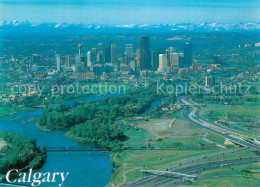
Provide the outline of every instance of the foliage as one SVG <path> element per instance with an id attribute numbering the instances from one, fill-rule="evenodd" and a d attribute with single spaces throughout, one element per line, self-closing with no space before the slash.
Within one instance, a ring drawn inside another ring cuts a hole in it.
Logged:
<path id="1" fill-rule="evenodd" d="M 109 148 L 113 150 L 121 147 L 120 142 L 124 141 L 127 138 L 124 134 L 124 129 L 120 123 L 121 119 L 137 116 L 149 108 L 156 96 L 151 90 L 135 90 L 126 94 L 103 99 L 97 102 L 76 103 L 72 105 L 63 105 L 47 108 L 42 115 L 37 121 L 38 126 L 51 130 L 58 129 L 70 129 L 66 135 L 80 141 L 97 145 L 103 147 Z"/>
<path id="2" fill-rule="evenodd" d="M 40 150 L 36 145 L 36 141 L 32 139 L 24 139 L 19 135 L 11 133 L 4 131 L 0 131 L 0 137 L 3 141 L 7 142 L 8 145 L 1 149 L 1 154 L 3 155 L 0 159 L 0 173 L 4 174 L 11 169 L 15 168 L 18 169 L 26 170 L 30 168 L 35 169 L 41 167 L 45 159 L 46 155 L 46 151 L 44 147 L 43 146 Z"/>

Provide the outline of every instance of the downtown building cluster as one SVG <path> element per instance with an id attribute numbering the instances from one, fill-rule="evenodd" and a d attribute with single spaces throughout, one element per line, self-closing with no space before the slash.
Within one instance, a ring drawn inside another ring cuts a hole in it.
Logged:
<path id="1" fill-rule="evenodd" d="M 142 36 L 140 39 L 140 46 L 135 46 L 132 44 L 126 44 L 123 54 L 119 54 L 117 44 L 112 44 L 105 47 L 102 43 L 98 43 L 97 47 L 90 50 L 83 50 L 84 44 L 78 44 L 78 54 L 74 55 L 60 55 L 57 51 L 54 58 L 44 58 L 38 54 L 33 54 L 28 63 L 20 63 L 20 71 L 23 72 L 29 71 L 36 72 L 40 72 L 43 70 L 47 70 L 56 74 L 63 73 L 70 74 L 80 79 L 87 80 L 95 80 L 99 79 L 104 80 L 115 77 L 119 75 L 124 76 L 129 76 L 133 77 L 144 76 L 154 73 L 168 75 L 166 74 L 177 73 L 186 69 L 194 68 L 192 57 L 192 45 L 189 43 L 185 43 L 183 52 L 178 52 L 173 46 L 165 50 L 150 50 L 150 41 L 148 36 Z M 196 65 L 195 69 L 197 69 Z"/>

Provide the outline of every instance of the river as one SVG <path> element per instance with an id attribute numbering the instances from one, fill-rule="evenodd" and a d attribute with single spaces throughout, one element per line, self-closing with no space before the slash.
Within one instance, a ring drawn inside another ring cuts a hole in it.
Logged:
<path id="1" fill-rule="evenodd" d="M 63 184 L 63 186 L 89 186 L 93 187 L 106 186 L 112 173 L 112 165 L 110 161 L 108 156 L 102 155 L 104 156 L 96 155 L 91 155 L 87 152 L 71 152 L 67 153 L 63 152 L 47 152 L 47 158 L 42 168 L 37 171 L 40 172 L 71 172 Z M 61 131 L 53 131 L 49 132 L 43 131 L 37 128 L 34 121 L 30 121 L 27 123 L 23 123 L 23 121 L 28 121 L 32 117 L 39 117 L 43 113 L 43 109 L 38 109 L 32 112 L 21 112 L 8 116 L 4 118 L 0 119 L 0 130 L 4 130 L 22 135 L 25 138 L 31 138 L 36 139 L 38 146 L 44 144 L 48 147 L 64 147 L 66 148 L 80 146 L 86 146 L 69 139 L 65 136 L 65 132 Z M 108 97 L 115 95 L 116 94 L 107 94 L 102 96 L 98 96 L 94 95 L 82 98 L 74 99 L 67 101 L 61 104 L 70 104 L 77 101 L 97 101 L 100 99 Z M 61 180 L 57 180 L 56 183 L 41 184 L 41 186 L 58 186 L 61 182 Z M 149 110 L 153 108 L 158 105 L 158 101 L 154 102 Z M 149 112 L 146 110 L 145 114 Z M 32 183 L 28 183 L 29 186 Z"/>

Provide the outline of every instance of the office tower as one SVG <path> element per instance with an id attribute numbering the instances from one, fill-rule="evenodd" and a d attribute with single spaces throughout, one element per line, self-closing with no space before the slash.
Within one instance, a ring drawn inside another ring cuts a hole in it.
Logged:
<path id="1" fill-rule="evenodd" d="M 38 64 L 39 66 L 40 62 L 40 55 L 36 54 L 33 54 L 32 57 L 32 64 Z"/>
<path id="2" fill-rule="evenodd" d="M 206 77 L 205 78 L 205 86 L 213 87 L 215 84 L 215 77 L 213 76 L 208 76 Z"/>
<path id="3" fill-rule="evenodd" d="M 104 63 L 104 58 L 103 51 L 98 51 L 97 56 L 97 62 L 100 63 Z"/>
<path id="4" fill-rule="evenodd" d="M 117 65 L 117 45 L 116 44 L 112 44 L 111 47 L 111 62 L 113 65 Z"/>
<path id="5" fill-rule="evenodd" d="M 174 52 L 170 54 L 170 67 L 172 72 L 174 70 L 172 69 L 176 67 L 178 68 L 182 68 L 184 67 L 183 58 L 184 57 L 183 53 L 180 53 Z"/>
<path id="6" fill-rule="evenodd" d="M 140 49 L 138 49 L 136 50 L 136 54 L 137 66 L 139 72 L 140 70 Z"/>
<path id="7" fill-rule="evenodd" d="M 126 44 L 126 55 L 128 59 L 129 63 L 130 61 L 131 60 L 132 60 L 134 56 L 133 55 L 133 44 Z"/>
<path id="8" fill-rule="evenodd" d="M 166 72 L 166 68 L 168 67 L 167 54 L 159 54 L 159 64 L 158 71 L 160 72 L 164 72 L 162 73 Z"/>
<path id="9" fill-rule="evenodd" d="M 159 65 L 159 55 L 158 51 L 151 51 L 151 64 L 152 70 L 156 70 L 155 71 L 158 69 Z"/>
<path id="10" fill-rule="evenodd" d="M 98 51 L 103 51 L 103 43 L 98 43 Z"/>
<path id="11" fill-rule="evenodd" d="M 81 50 L 82 44 L 78 44 L 79 54 L 77 55 L 81 56 Z"/>
<path id="12" fill-rule="evenodd" d="M 191 43 L 186 43 L 184 49 L 184 67 L 190 67 L 192 64 L 192 47 Z"/>
<path id="13" fill-rule="evenodd" d="M 94 63 L 92 62 L 94 62 L 94 58 L 93 53 L 92 51 L 88 51 L 87 54 L 87 65 L 88 67 L 92 67 Z"/>
<path id="14" fill-rule="evenodd" d="M 130 61 L 129 65 L 130 63 L 130 68 L 132 71 L 136 71 L 136 62 L 134 60 Z"/>
<path id="15" fill-rule="evenodd" d="M 179 64 L 178 68 L 185 68 L 186 67 L 185 64 L 184 53 L 178 53 L 179 55 Z"/>
<path id="16" fill-rule="evenodd" d="M 67 55 L 65 57 L 65 67 L 70 67 L 70 57 L 71 56 Z"/>
<path id="17" fill-rule="evenodd" d="M 83 62 L 83 66 L 85 70 L 87 67 L 87 56 L 82 56 L 80 57 L 81 65 Z"/>
<path id="18" fill-rule="evenodd" d="M 97 49 L 96 48 L 92 48 L 93 57 L 94 61 L 92 62 L 96 62 L 97 58 Z"/>
<path id="19" fill-rule="evenodd" d="M 144 36 L 140 38 L 140 69 L 143 70 L 150 70 L 151 68 L 150 52 L 149 45 L 149 37 L 145 36 Z"/>
<path id="20" fill-rule="evenodd" d="M 109 44 L 109 46 L 105 48 L 104 53 L 104 60 L 107 64 L 109 62 L 110 64 L 111 60 L 111 47 Z"/>
<path id="21" fill-rule="evenodd" d="M 60 55 L 58 54 L 55 55 L 56 60 L 57 72 L 60 72 L 61 68 L 61 62 Z"/>

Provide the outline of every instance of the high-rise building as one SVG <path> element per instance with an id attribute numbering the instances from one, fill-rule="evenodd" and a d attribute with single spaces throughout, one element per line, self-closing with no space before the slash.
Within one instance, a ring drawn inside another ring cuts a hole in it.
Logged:
<path id="1" fill-rule="evenodd" d="M 109 46 L 105 48 L 104 53 L 104 60 L 107 64 L 109 62 L 110 64 L 111 60 L 111 45 L 109 45 Z"/>
<path id="2" fill-rule="evenodd" d="M 92 62 L 96 62 L 97 60 L 97 49 L 96 48 L 92 48 L 92 52 L 94 61 Z"/>
<path id="3" fill-rule="evenodd" d="M 140 38 L 140 69 L 143 70 L 150 70 L 151 68 L 151 62 L 150 57 L 151 53 L 149 47 L 149 37 L 145 36 L 144 36 Z"/>
<path id="4" fill-rule="evenodd" d="M 71 56 L 67 55 L 65 57 L 65 67 L 70 67 L 70 57 Z"/>
<path id="5" fill-rule="evenodd" d="M 129 63 L 133 58 L 134 56 L 133 55 L 133 44 L 126 44 L 126 55 L 128 59 Z"/>
<path id="6" fill-rule="evenodd" d="M 80 59 L 82 65 L 83 63 L 83 68 L 86 69 L 87 67 L 87 56 L 81 56 Z"/>
<path id="7" fill-rule="evenodd" d="M 167 66 L 168 68 L 167 54 L 159 54 L 159 64 L 158 71 L 160 72 L 164 72 L 162 73 L 166 72 Z"/>
<path id="8" fill-rule="evenodd" d="M 93 52 L 92 51 L 88 51 L 87 54 L 87 65 L 88 67 L 92 67 L 94 63 L 94 59 Z"/>
<path id="9" fill-rule="evenodd" d="M 215 77 L 213 76 L 208 76 L 206 77 L 205 78 L 205 86 L 213 87 L 215 84 Z"/>
<path id="10" fill-rule="evenodd" d="M 112 44 L 111 47 L 111 62 L 113 65 L 117 65 L 117 45 L 116 44 Z"/>
<path id="11" fill-rule="evenodd" d="M 175 53 L 170 53 L 170 65 L 171 71 L 172 71 L 174 67 L 179 67 L 179 53 L 173 52 Z"/>
<path id="12" fill-rule="evenodd" d="M 33 54 L 32 57 L 32 64 L 36 64 L 39 65 L 40 63 L 40 55 L 36 54 Z"/>
<path id="13" fill-rule="evenodd" d="M 103 62 L 104 64 L 104 58 L 103 51 L 98 51 L 97 56 L 97 62 L 102 64 Z"/>
<path id="14" fill-rule="evenodd" d="M 136 50 L 136 54 L 137 66 L 139 72 L 140 70 L 140 49 L 138 49 Z"/>
<path id="15" fill-rule="evenodd" d="M 192 47 L 191 43 L 186 43 L 184 49 L 184 67 L 190 67 L 192 64 Z"/>
<path id="16" fill-rule="evenodd" d="M 170 67 L 172 72 L 174 68 L 183 68 L 185 67 L 184 60 L 184 55 L 185 54 L 181 53 L 174 52 L 170 54 Z"/>
<path id="17" fill-rule="evenodd" d="M 57 70 L 56 68 L 57 72 L 60 72 L 61 68 L 61 62 L 60 55 L 58 54 L 55 55 L 56 61 Z"/>
<path id="18" fill-rule="evenodd" d="M 103 43 L 98 43 L 98 51 L 103 51 Z"/>
<path id="19" fill-rule="evenodd" d="M 129 65 L 130 63 L 130 67 L 132 71 L 136 71 L 136 63 L 133 59 L 132 61 L 130 61 Z"/>
<path id="20" fill-rule="evenodd" d="M 152 70 L 157 70 L 159 66 L 159 55 L 158 51 L 151 51 L 151 66 Z"/>

